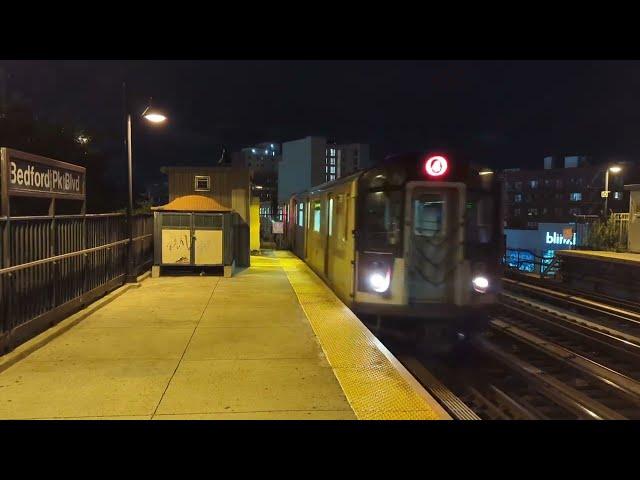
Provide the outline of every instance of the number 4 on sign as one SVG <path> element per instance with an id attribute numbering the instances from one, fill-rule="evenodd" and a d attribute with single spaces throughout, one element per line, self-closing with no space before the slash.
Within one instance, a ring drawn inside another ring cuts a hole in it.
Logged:
<path id="1" fill-rule="evenodd" d="M 607 198 L 608 196 L 609 191 L 601 191 L 601 197 L 603 198 Z"/>

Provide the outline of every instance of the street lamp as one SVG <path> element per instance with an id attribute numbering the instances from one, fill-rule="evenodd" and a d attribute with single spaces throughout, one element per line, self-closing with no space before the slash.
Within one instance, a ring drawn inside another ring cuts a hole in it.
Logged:
<path id="1" fill-rule="evenodd" d="M 609 172 L 616 174 L 622 171 L 622 167 L 614 165 L 607 168 L 605 175 L 605 191 L 604 195 L 605 200 L 604 205 L 604 218 L 607 218 L 608 211 L 609 179 Z"/>
<path id="2" fill-rule="evenodd" d="M 124 105 L 126 116 L 126 132 L 125 143 L 127 151 L 128 167 L 128 192 L 129 198 L 127 212 L 127 218 L 129 238 L 126 283 L 137 283 L 135 271 L 133 243 L 133 224 L 132 226 L 133 202 L 132 171 L 132 117 L 130 110 L 129 99 L 127 95 L 126 83 L 123 81 L 123 91 Z M 160 111 L 148 105 L 143 112 L 141 117 L 152 123 L 164 123 L 168 118 Z"/>

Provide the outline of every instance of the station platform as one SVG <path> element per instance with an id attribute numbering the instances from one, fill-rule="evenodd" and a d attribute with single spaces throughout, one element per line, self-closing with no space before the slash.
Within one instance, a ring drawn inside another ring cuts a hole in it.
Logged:
<path id="1" fill-rule="evenodd" d="M 561 257 L 570 257 L 604 261 L 608 262 L 625 264 L 635 266 L 640 266 L 640 254 L 624 252 L 596 251 L 583 250 L 559 250 L 555 253 Z"/>
<path id="2" fill-rule="evenodd" d="M 562 282 L 568 287 L 578 291 L 589 292 L 625 301 L 631 301 L 636 303 L 640 295 L 640 254 L 620 252 L 579 250 L 560 250 L 556 253 L 561 262 L 560 271 Z"/>
<path id="3" fill-rule="evenodd" d="M 146 278 L 139 286 L 122 293 L 43 345 L 34 348 L 38 336 L 0 359 L 0 419 L 416 419 L 451 419 L 446 412 L 311 270 L 292 253 L 279 251 L 251 258 L 251 266 L 230 278 L 203 276 Z M 11 362 L 11 356 L 20 355 L 20 359 Z"/>

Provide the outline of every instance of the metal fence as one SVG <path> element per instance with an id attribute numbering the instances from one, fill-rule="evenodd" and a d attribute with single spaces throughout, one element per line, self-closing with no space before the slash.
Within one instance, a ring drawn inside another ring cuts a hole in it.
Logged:
<path id="1" fill-rule="evenodd" d="M 575 227 L 577 235 L 577 243 L 573 248 L 593 248 L 589 243 L 590 234 L 591 229 L 596 228 L 602 224 L 602 218 L 594 215 L 583 215 L 576 216 Z M 612 213 L 609 218 L 609 225 L 613 226 L 613 233 L 616 246 L 616 250 L 626 250 L 627 248 L 629 221 L 629 212 L 624 213 Z"/>
<path id="2" fill-rule="evenodd" d="M 551 256 L 539 255 L 532 251 L 527 249 L 507 248 L 503 260 L 503 264 L 508 271 L 533 275 L 542 278 L 555 278 L 559 270 L 559 264 L 558 257 L 554 254 Z"/>
<path id="3" fill-rule="evenodd" d="M 627 244 L 629 223 L 629 212 L 625 213 L 613 213 L 611 216 L 611 221 L 613 222 L 615 230 L 616 230 L 619 244 L 626 248 Z"/>
<path id="4" fill-rule="evenodd" d="M 4 233 L 0 249 L 0 352 L 7 350 L 47 328 L 80 307 L 89 303 L 110 290 L 124 283 L 126 272 L 129 240 L 127 218 L 125 214 L 89 214 L 83 215 L 40 216 L 0 218 L 0 231 Z M 137 215 L 132 217 L 133 242 L 132 253 L 137 274 L 150 267 L 153 259 L 153 217 L 149 215 Z"/>

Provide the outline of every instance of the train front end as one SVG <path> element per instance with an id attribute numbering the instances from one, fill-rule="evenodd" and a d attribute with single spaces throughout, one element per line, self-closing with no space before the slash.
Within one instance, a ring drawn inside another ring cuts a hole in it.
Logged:
<path id="1" fill-rule="evenodd" d="M 425 327 L 463 335 L 485 328 L 486 311 L 497 301 L 497 295 L 501 288 L 501 272 L 502 240 L 501 187 L 493 172 L 456 159 L 449 154 L 433 153 L 413 154 L 389 159 L 379 167 L 366 172 L 359 180 L 356 228 L 356 267 L 353 309 L 359 312 L 396 320 L 409 319 L 421 321 Z"/>

